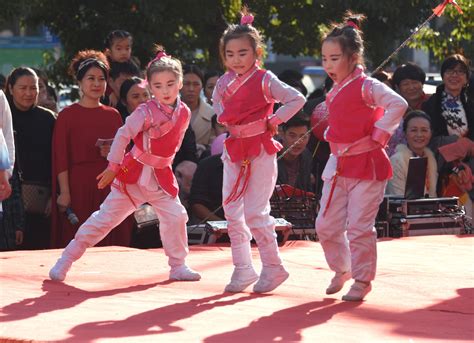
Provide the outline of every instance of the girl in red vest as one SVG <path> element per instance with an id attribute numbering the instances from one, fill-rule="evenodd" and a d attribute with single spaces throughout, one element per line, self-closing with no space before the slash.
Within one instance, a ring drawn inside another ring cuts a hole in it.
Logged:
<path id="1" fill-rule="evenodd" d="M 407 106 L 406 101 L 386 85 L 365 75 L 363 65 L 363 42 L 359 28 L 359 22 L 363 19 L 363 15 L 354 15 L 349 11 L 343 24 L 335 25 L 332 31 L 323 39 L 322 48 L 323 67 L 336 84 L 327 95 L 326 104 L 329 112 L 328 127 L 325 133 L 325 138 L 330 144 L 331 154 L 322 176 L 324 183 L 319 213 L 316 222 L 316 229 L 329 266 L 336 273 L 325 293 L 332 294 L 341 290 L 345 282 L 352 277 L 355 281 L 347 294 L 341 298 L 347 301 L 360 301 L 371 289 L 371 284 L 376 272 L 376 232 L 374 228 L 375 218 L 381 201 L 382 201 L 387 180 L 392 177 L 392 169 L 384 148 L 393 132 L 398 126 Z"/>
<path id="2" fill-rule="evenodd" d="M 109 162 L 107 169 L 97 176 L 99 190 L 113 182 L 111 192 L 96 212 L 80 227 L 75 236 L 64 250 L 61 257 L 50 271 L 50 279 L 63 281 L 73 262 L 80 258 L 87 248 L 95 245 L 143 203 L 149 203 L 155 210 L 160 223 L 160 233 L 165 253 L 169 258 L 168 263 L 171 268 L 170 280 L 197 281 L 201 275 L 185 266 L 185 258 L 188 253 L 186 223 L 188 219 L 185 208 L 181 204 L 178 197 L 178 185 L 171 168 L 173 159 L 181 144 L 186 130 L 189 125 L 191 112 L 188 107 L 180 101 L 179 92 L 182 86 L 183 73 L 180 61 L 167 55 L 163 52 L 159 52 L 156 58 L 149 63 L 147 70 L 148 85 L 155 98 L 142 104 L 127 118 L 125 123 L 117 132 L 107 158 Z M 125 154 L 125 150 L 132 138 L 135 142 L 131 151 Z"/>
<path id="3" fill-rule="evenodd" d="M 220 123 L 225 125 L 230 135 L 226 140 L 222 159 L 224 164 L 223 187 L 224 210 L 228 225 L 228 233 L 230 238 L 234 269 L 230 282 L 224 289 L 229 292 L 240 292 L 258 280 L 253 288 L 254 292 L 262 293 L 272 291 L 288 278 L 289 274 L 282 265 L 276 240 L 274 217 L 270 216 L 270 198 L 275 186 L 277 173 L 276 153 L 283 147 L 272 138 L 277 129 L 277 125 L 288 120 L 303 106 L 305 99 L 299 92 L 278 80 L 274 74 L 258 68 L 258 62 L 262 54 L 262 39 L 258 31 L 252 26 L 253 16 L 245 10 L 240 25 L 230 25 L 222 36 L 220 46 L 222 59 L 228 70 L 218 81 L 213 94 L 213 105 Z M 250 241 L 253 235 L 257 243 L 263 267 L 259 276 L 253 268 Z M 280 101 L 283 105 L 273 115 L 273 104 Z"/>

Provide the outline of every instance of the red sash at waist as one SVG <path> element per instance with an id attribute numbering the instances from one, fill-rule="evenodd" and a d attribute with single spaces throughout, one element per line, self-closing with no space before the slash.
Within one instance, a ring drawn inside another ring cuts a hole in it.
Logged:
<path id="1" fill-rule="evenodd" d="M 364 137 L 352 143 L 337 143 L 329 142 L 331 150 L 331 153 L 338 157 L 352 156 L 368 152 L 374 150 L 378 149 L 382 149 L 382 146 L 377 142 L 372 139 L 371 136 L 364 136 Z"/>
<path id="2" fill-rule="evenodd" d="M 241 125 L 228 125 L 227 128 L 229 132 L 231 137 L 238 138 L 246 138 L 256 136 L 265 133 L 267 130 L 267 117 L 256 121 Z"/>
<path id="3" fill-rule="evenodd" d="M 172 165 L 174 155 L 167 157 L 163 157 L 144 152 L 135 145 L 132 149 L 131 153 L 134 158 L 141 163 L 152 167 L 156 169 L 163 169 Z"/>

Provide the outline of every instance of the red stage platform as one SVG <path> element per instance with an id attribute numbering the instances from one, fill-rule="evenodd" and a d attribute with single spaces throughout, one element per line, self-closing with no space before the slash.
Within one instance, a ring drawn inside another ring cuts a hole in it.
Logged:
<path id="1" fill-rule="evenodd" d="M 474 341 L 474 236 L 425 236 L 379 241 L 379 268 L 373 289 L 364 303 L 350 303 L 339 300 L 350 284 L 339 295 L 327 296 L 324 291 L 332 275 L 328 269 L 319 243 L 302 241 L 288 242 L 281 249 L 282 256 L 291 275 L 287 282 L 271 294 L 259 295 L 251 293 L 251 286 L 246 293 L 232 294 L 222 292 L 232 272 L 232 266 L 229 247 L 215 246 L 193 246 L 187 263 L 203 274 L 201 282 L 169 282 L 165 255 L 161 249 L 141 250 L 117 247 L 92 248 L 73 267 L 65 283 L 52 282 L 47 279 L 48 270 L 59 256 L 60 250 L 0 252 L 0 301 L 1 311 L 0 342 L 48 341 L 63 342 L 297 342 L 428 342 Z M 253 254 L 257 262 L 257 249 Z"/>

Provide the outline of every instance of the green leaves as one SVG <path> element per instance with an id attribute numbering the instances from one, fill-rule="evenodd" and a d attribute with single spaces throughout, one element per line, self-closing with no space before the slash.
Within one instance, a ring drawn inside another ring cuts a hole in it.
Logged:
<path id="1" fill-rule="evenodd" d="M 474 52 L 474 48 L 472 43 L 474 31 L 474 0 L 458 0 L 457 2 L 464 12 L 461 15 L 452 5 L 448 5 L 442 17 L 435 19 L 430 26 L 430 28 L 423 29 L 420 33 L 416 35 L 413 42 L 408 45 L 414 48 L 420 48 L 432 52 L 437 60 L 441 61 L 450 54 L 457 53 L 462 53 L 468 56 L 473 56 Z"/>
<path id="2" fill-rule="evenodd" d="M 339 21 L 347 9 L 366 14 L 368 18 L 362 25 L 366 42 L 366 55 L 375 67 L 383 60 L 419 25 L 431 14 L 433 9 L 441 0 L 403 0 L 391 1 L 369 0 L 242 0 L 117 0 L 113 1 L 77 0 L 3 0 L 0 23 L 10 22 L 12 18 L 19 18 L 31 27 L 41 24 L 45 25 L 60 38 L 64 48 L 64 65 L 79 50 L 87 48 L 104 50 L 103 42 L 107 33 L 118 28 L 131 32 L 134 37 L 133 52 L 145 65 L 152 56 L 151 49 L 154 43 L 161 43 L 169 53 L 188 62 L 194 61 L 210 67 L 219 66 L 219 40 L 228 23 L 239 23 L 239 12 L 244 2 L 256 16 L 254 24 L 266 38 L 271 40 L 273 52 L 296 56 L 319 56 L 322 36 L 332 22 Z M 449 52 L 463 50 L 472 56 L 473 22 L 473 0 L 457 0 L 466 14 L 460 16 L 451 4 L 443 16 L 429 29 L 421 30 L 412 46 L 428 49 L 441 59 Z"/>

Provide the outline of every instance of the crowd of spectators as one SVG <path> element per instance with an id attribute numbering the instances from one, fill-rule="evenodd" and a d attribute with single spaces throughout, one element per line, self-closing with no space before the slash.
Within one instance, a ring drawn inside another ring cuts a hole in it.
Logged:
<path id="1" fill-rule="evenodd" d="M 78 65 L 71 64 L 81 92 L 81 101 L 65 108 L 59 108 L 57 94 L 44 71 L 26 67 L 15 68 L 8 76 L 3 90 L 7 100 L 1 108 L 2 130 L 8 124 L 6 107 L 10 108 L 15 144 L 15 164 L 10 176 L 11 195 L 3 196 L 0 231 L 0 250 L 62 248 L 70 240 L 81 223 L 97 209 L 110 190 L 97 190 L 96 177 L 106 166 L 110 143 L 116 131 L 138 105 L 151 99 L 139 61 L 132 56 L 133 38 L 128 32 L 118 30 L 108 34 L 101 59 L 103 64 L 110 66 L 110 72 L 104 71 L 83 80 Z M 408 101 L 409 109 L 386 149 L 392 161 L 394 176 L 387 186 L 387 194 L 404 194 L 409 158 L 416 156 L 428 158 L 425 194 L 430 197 L 459 196 L 471 217 L 474 192 L 472 185 L 474 122 L 474 96 L 468 86 L 471 75 L 468 59 L 457 54 L 446 58 L 441 66 L 442 82 L 433 95 L 424 94 L 425 72 L 413 62 L 400 66 L 392 73 L 382 72 L 372 76 L 394 89 Z M 222 201 L 223 164 L 221 158 L 227 133 L 225 127 L 219 124 L 212 108 L 212 91 L 222 71 L 210 69 L 204 72 L 197 65 L 185 65 L 181 98 L 192 111 L 191 122 L 172 167 L 180 185 L 180 198 L 190 214 L 190 224 L 201 223 L 206 220 L 224 220 Z M 317 199 L 321 192 L 320 178 L 329 155 L 329 147 L 323 138 L 323 126 L 311 134 L 306 134 L 325 111 L 325 94 L 332 86 L 332 80 L 328 78 L 322 87 L 309 95 L 299 72 L 288 70 L 279 75 L 280 79 L 304 94 L 308 99 L 304 108 L 279 129 L 278 137 L 284 148 L 279 154 L 277 185 L 290 185 L 296 189 L 314 193 Z M 133 246 L 138 230 L 130 217 L 101 244 Z M 25 204 L 26 190 L 32 185 L 46 190 L 47 201 L 41 211 L 33 210 Z"/>

